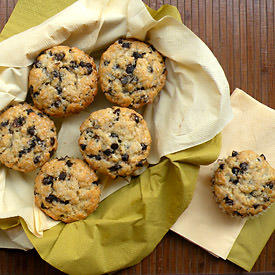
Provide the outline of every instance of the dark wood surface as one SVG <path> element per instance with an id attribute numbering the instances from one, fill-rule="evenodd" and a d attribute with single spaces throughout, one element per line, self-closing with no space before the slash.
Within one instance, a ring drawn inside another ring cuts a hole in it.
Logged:
<path id="1" fill-rule="evenodd" d="M 224 70 L 230 85 L 231 92 L 236 88 L 241 88 L 256 99 L 274 109 L 275 105 L 274 72 L 274 0 L 144 0 L 144 2 L 152 8 L 157 9 L 164 4 L 170 4 L 178 7 L 184 23 L 207 44 L 217 58 Z M 116 274 L 212 274 L 237 273 L 246 273 L 244 270 L 230 262 L 216 258 L 197 246 L 172 232 L 168 232 L 167 234 L 152 253 L 136 266 L 117 272 Z M 17 250 L 0 249 L 0 274 L 64 274 L 42 260 L 35 250 L 25 252 Z M 267 243 L 254 266 L 252 272 L 260 272 L 275 273 L 275 232 Z M 15 5 L 18 0 L 0 0 L 0 32 L 8 19 Z"/>

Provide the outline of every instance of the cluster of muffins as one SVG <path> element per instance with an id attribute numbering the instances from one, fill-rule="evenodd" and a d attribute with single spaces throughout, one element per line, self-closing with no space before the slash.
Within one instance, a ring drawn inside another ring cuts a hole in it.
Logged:
<path id="1" fill-rule="evenodd" d="M 86 218 L 90 214 L 97 208 L 100 200 L 100 189 L 97 171 L 113 178 L 132 175 L 135 171 L 146 164 L 151 144 L 151 137 L 145 120 L 139 113 L 131 108 L 140 108 L 146 104 L 151 103 L 164 86 L 166 78 L 166 70 L 163 56 L 147 43 L 131 39 L 119 39 L 106 50 L 102 55 L 98 71 L 92 57 L 75 47 L 61 46 L 56 46 L 44 51 L 38 56 L 29 73 L 29 92 L 33 101 L 33 106 L 27 103 L 10 106 L 0 114 L 0 162 L 8 167 L 21 172 L 29 172 L 39 168 L 39 172 L 35 178 L 34 191 L 36 205 L 51 218 L 68 223 Z M 80 127 L 79 148 L 83 156 L 83 160 L 66 156 L 59 158 L 51 159 L 57 148 L 57 131 L 54 123 L 51 118 L 67 117 L 83 110 L 92 103 L 98 92 L 98 84 L 108 100 L 116 105 L 111 108 L 102 109 L 91 113 Z"/>

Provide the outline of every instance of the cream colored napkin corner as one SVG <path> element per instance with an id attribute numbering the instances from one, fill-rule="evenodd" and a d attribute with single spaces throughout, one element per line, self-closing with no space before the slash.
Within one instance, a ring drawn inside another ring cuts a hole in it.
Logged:
<path id="1" fill-rule="evenodd" d="M 197 183 L 193 198 L 188 208 L 179 218 L 171 229 L 177 233 L 219 257 L 226 259 L 233 245 L 245 223 L 247 219 L 233 218 L 227 215 L 220 210 L 213 198 L 210 186 L 210 181 L 214 169 L 215 163 L 207 166 L 201 166 Z M 234 118 L 225 128 L 222 132 L 222 146 L 220 156 L 222 158 L 232 154 L 232 150 L 240 151 L 250 149 L 260 154 L 264 154 L 271 166 L 275 167 L 275 141 L 274 137 L 275 129 L 275 111 L 257 101 L 239 89 L 236 89 L 231 97 L 231 103 L 233 110 Z"/>

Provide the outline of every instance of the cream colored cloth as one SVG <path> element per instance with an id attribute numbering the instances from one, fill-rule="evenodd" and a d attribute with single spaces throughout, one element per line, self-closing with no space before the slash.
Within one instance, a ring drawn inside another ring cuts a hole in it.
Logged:
<path id="1" fill-rule="evenodd" d="M 177 233 L 221 258 L 226 259 L 246 220 L 241 218 L 233 218 L 223 213 L 219 208 L 214 200 L 210 185 L 210 180 L 214 170 L 215 163 L 207 166 L 201 166 L 197 183 L 193 198 L 189 206 L 176 222 L 171 229 Z M 231 103 L 233 110 L 234 118 L 225 128 L 222 132 L 222 147 L 220 157 L 221 158 L 231 155 L 232 151 L 252 150 L 260 154 L 264 154 L 271 165 L 275 168 L 275 141 L 274 137 L 275 129 L 275 111 L 272 109 L 260 103 L 239 89 L 236 89 L 231 97 Z"/>
<path id="2" fill-rule="evenodd" d="M 109 45 L 120 37 L 132 37 L 148 41 L 166 57 L 166 64 L 168 73 L 166 85 L 154 102 L 141 110 L 148 124 L 153 140 L 151 153 L 148 160 L 152 164 L 157 163 L 162 156 L 198 145 L 209 140 L 219 133 L 232 118 L 228 83 L 221 67 L 211 52 L 201 40 L 187 28 L 172 17 L 165 17 L 157 21 L 153 19 L 141 0 L 81 0 L 46 21 L 40 25 L 12 37 L 0 43 L 0 110 L 12 101 L 23 101 L 27 93 L 27 79 L 30 66 L 41 51 L 54 45 L 61 44 L 78 47 L 93 56 L 97 64 L 101 53 Z M 37 236 L 42 236 L 43 231 L 57 224 L 33 206 L 33 181 L 35 173 L 23 174 L 7 169 L 2 166 L 0 170 L 1 175 L 0 188 L 0 218 L 19 216 L 23 217 L 27 224 L 30 231 Z M 81 157 L 77 144 L 80 123 L 86 118 L 91 111 L 110 106 L 100 91 L 94 103 L 81 113 L 62 120 L 58 140 L 58 149 L 56 154 L 60 156 L 69 155 L 75 157 Z M 116 185 L 105 178 L 103 186 L 103 198 L 129 182 L 121 179 Z"/>

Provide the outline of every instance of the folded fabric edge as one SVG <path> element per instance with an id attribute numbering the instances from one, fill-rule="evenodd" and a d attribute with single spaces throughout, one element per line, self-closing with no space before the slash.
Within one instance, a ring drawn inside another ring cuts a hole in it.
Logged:
<path id="1" fill-rule="evenodd" d="M 273 222 L 274 226 L 265 227 L 263 229 L 263 225 L 270 222 L 270 221 L 274 221 L 275 209 L 275 204 L 273 204 L 266 212 L 258 217 L 247 220 L 247 221 L 233 245 L 230 251 L 227 259 L 241 267 L 250 272 L 257 260 L 262 251 L 275 229 L 275 222 Z M 255 241 L 257 246 L 255 250 Z M 259 238 L 259 234 L 261 234 L 261 238 Z"/>
<path id="2" fill-rule="evenodd" d="M 15 227 L 20 224 L 19 217 L 12 217 L 8 218 L 0 219 L 0 228 L 1 230 L 5 230 Z"/>

